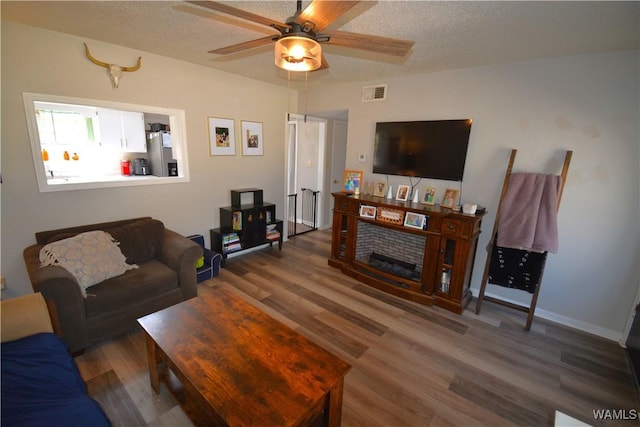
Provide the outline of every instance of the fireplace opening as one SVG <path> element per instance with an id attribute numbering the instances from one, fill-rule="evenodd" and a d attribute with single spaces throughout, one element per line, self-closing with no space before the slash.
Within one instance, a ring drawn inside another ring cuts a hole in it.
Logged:
<path id="1" fill-rule="evenodd" d="M 372 252 L 368 259 L 368 264 L 376 269 L 390 273 L 400 277 L 412 280 L 420 280 L 420 272 L 416 270 L 416 263 L 410 263 L 374 252 Z"/>
<path id="2" fill-rule="evenodd" d="M 355 253 L 355 259 L 367 265 L 372 269 L 387 273 L 402 279 L 414 282 L 420 282 L 426 241 L 425 236 L 400 231 L 385 227 L 379 226 L 360 220 L 358 224 Z"/>

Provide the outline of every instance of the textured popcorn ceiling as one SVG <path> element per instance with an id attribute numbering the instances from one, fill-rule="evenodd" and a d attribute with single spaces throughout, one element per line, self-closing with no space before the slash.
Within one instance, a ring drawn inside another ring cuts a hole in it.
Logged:
<path id="1" fill-rule="evenodd" d="M 381 80 L 394 76 L 558 56 L 640 48 L 640 2 L 493 2 L 363 1 L 331 25 L 326 31 L 333 29 L 412 40 L 416 43 L 405 59 L 353 49 L 324 46 L 323 51 L 330 65 L 330 69 L 311 73 L 308 82 L 313 85 L 349 81 Z M 275 34 L 272 29 L 182 2 L 164 1 L 74 1 L 64 2 L 4 1 L 0 2 L 2 19 L 116 44 L 179 59 L 281 85 L 287 85 L 287 75 L 273 65 L 273 46 L 267 46 L 227 56 L 208 54 L 210 50 Z M 283 22 L 295 12 L 295 0 L 287 1 L 247 1 L 225 2 L 235 7 Z M 303 0 L 303 8 L 309 3 Z"/>

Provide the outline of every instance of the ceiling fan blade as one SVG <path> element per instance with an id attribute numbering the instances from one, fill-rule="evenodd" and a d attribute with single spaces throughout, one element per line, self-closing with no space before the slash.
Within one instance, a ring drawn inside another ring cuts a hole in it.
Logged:
<path id="1" fill-rule="evenodd" d="M 255 14 L 220 3 L 213 1 L 197 1 L 187 0 L 186 2 L 210 9 L 216 11 L 224 13 L 243 19 L 256 23 L 264 25 L 278 29 L 279 31 L 289 29 L 290 25 L 273 20 L 272 19 Z"/>
<path id="2" fill-rule="evenodd" d="M 390 38 L 371 35 L 361 34 L 342 31 L 333 31 L 329 34 L 330 39 L 327 43 L 331 45 L 360 49 L 397 56 L 405 56 L 414 44 L 414 41 Z"/>
<path id="3" fill-rule="evenodd" d="M 315 24 L 315 26 L 312 30 L 316 33 L 323 30 L 338 18 L 361 1 L 347 1 L 325 0 L 314 0 L 296 17 L 295 22 L 302 25 L 306 22 L 311 22 Z"/>
<path id="4" fill-rule="evenodd" d="M 255 48 L 269 44 L 279 37 L 277 36 L 269 36 L 237 44 L 209 51 L 209 53 L 220 54 L 227 54 L 236 53 L 241 51 Z"/>

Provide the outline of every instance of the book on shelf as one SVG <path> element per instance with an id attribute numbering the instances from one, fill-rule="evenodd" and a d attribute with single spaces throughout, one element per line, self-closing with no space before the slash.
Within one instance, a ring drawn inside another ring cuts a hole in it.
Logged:
<path id="1" fill-rule="evenodd" d="M 240 240 L 238 234 L 236 233 L 231 233 L 223 235 L 223 244 L 237 242 Z"/>
<path id="2" fill-rule="evenodd" d="M 240 242 L 234 242 L 236 243 L 231 243 L 223 246 L 223 251 L 226 253 L 236 251 L 242 249 Z"/>
<path id="3" fill-rule="evenodd" d="M 235 233 L 230 233 L 223 235 L 222 240 L 222 246 L 223 252 L 227 253 L 230 252 L 242 249 L 241 242 L 238 234 L 234 232 Z"/>

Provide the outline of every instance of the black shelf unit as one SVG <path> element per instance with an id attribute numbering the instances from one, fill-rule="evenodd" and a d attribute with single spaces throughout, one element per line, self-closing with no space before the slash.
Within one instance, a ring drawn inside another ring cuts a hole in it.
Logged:
<path id="1" fill-rule="evenodd" d="M 243 251 L 267 244 L 272 245 L 277 242 L 280 251 L 282 247 L 283 237 L 283 221 L 276 218 L 276 204 L 263 202 L 263 190 L 256 188 L 248 188 L 244 189 L 231 190 L 231 206 L 220 207 L 220 227 L 209 230 L 212 249 L 222 254 L 222 265 L 225 265 L 226 259 L 229 254 Z M 251 203 L 246 200 L 246 194 L 251 194 Z"/>

